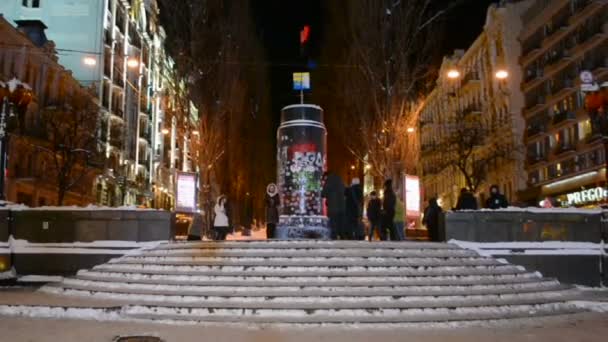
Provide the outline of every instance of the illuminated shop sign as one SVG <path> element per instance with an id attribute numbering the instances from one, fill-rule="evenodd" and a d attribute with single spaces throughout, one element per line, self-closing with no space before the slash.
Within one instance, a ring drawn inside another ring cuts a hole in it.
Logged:
<path id="1" fill-rule="evenodd" d="M 569 193 L 566 195 L 567 199 L 567 205 L 579 205 L 596 202 L 599 202 L 603 200 L 608 199 L 608 190 L 604 189 L 600 187 L 595 187 L 597 188 L 593 188 L 585 190 Z"/>

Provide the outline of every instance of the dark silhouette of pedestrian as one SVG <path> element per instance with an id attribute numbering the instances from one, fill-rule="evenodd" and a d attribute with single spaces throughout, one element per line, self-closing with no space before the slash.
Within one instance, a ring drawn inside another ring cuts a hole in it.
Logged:
<path id="1" fill-rule="evenodd" d="M 377 230 L 380 234 L 381 228 L 382 202 L 380 198 L 378 198 L 376 190 L 370 193 L 370 199 L 367 206 L 367 217 L 370 224 L 369 241 L 373 241 L 374 233 Z"/>
<path id="2" fill-rule="evenodd" d="M 477 200 L 473 193 L 468 190 L 469 189 L 463 188 L 462 188 L 459 196 L 455 210 L 476 210 L 478 209 L 478 205 Z"/>
<path id="3" fill-rule="evenodd" d="M 363 207 L 363 191 L 359 178 L 353 178 L 351 186 L 345 190 L 346 210 L 346 225 L 345 230 L 349 239 L 360 240 L 365 240 L 365 235 L 362 223 Z"/>
<path id="4" fill-rule="evenodd" d="M 276 184 L 272 183 L 267 186 L 265 198 L 266 220 L 266 235 L 267 239 L 271 239 L 275 237 L 276 226 L 279 222 L 279 216 L 280 198 Z"/>
<path id="5" fill-rule="evenodd" d="M 430 241 L 439 241 L 439 217 L 443 210 L 439 205 L 436 198 L 431 198 L 429 201 L 429 205 L 425 208 L 423 220 L 422 222 L 427 228 L 428 233 Z"/>
<path id="6" fill-rule="evenodd" d="M 508 201 L 505 195 L 504 195 L 500 193 L 498 185 L 492 185 L 490 189 L 490 196 L 486 201 L 486 208 L 489 209 L 494 209 L 507 208 L 509 205 Z"/>
<path id="7" fill-rule="evenodd" d="M 387 179 L 384 184 L 384 189 L 382 210 L 381 239 L 386 240 L 388 231 L 388 233 L 391 241 L 399 241 L 399 235 L 397 232 L 394 221 L 396 208 L 396 195 L 392 187 L 392 179 Z"/>
<path id="8" fill-rule="evenodd" d="M 345 220 L 345 187 L 343 181 L 338 175 L 331 173 L 327 173 L 324 177 L 324 183 L 322 191 L 322 197 L 326 199 L 329 224 L 331 229 L 332 239 L 347 239 L 348 237 L 344 230 Z"/>

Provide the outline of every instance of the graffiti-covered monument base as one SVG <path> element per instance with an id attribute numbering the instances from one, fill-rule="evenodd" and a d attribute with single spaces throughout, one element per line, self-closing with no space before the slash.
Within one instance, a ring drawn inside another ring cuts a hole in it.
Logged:
<path id="1" fill-rule="evenodd" d="M 326 131 L 323 121 L 323 110 L 318 106 L 306 104 L 288 106 L 283 109 L 281 115 L 281 124 L 277 133 L 277 139 L 278 153 L 277 157 L 278 173 L 278 184 L 281 197 L 281 210 L 280 221 L 276 229 L 275 238 L 282 239 L 329 239 L 331 235 L 329 230 L 327 217 L 323 216 L 323 207 L 321 195 L 321 180 L 326 166 Z"/>

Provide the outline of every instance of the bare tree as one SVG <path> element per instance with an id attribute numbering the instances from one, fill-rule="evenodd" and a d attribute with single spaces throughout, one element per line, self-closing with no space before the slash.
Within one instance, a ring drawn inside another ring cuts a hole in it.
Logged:
<path id="1" fill-rule="evenodd" d="M 260 115 L 268 106 L 266 93 L 264 64 L 260 62 L 263 54 L 252 23 L 249 2 L 234 2 L 218 0 L 186 0 L 178 2 L 171 0 L 161 0 L 163 21 L 169 35 L 170 48 L 176 61 L 176 79 L 185 81 L 187 92 L 183 94 L 185 99 L 191 99 L 199 110 L 200 120 L 196 142 L 197 162 L 201 172 L 201 183 L 212 186 L 215 194 L 225 192 L 235 201 L 240 201 L 246 193 L 262 191 L 264 182 L 268 181 L 273 171 L 272 126 L 269 115 Z M 263 166 L 265 176 L 260 177 L 257 165 Z M 251 158 L 257 157 L 257 163 Z"/>
<path id="2" fill-rule="evenodd" d="M 463 176 L 467 189 L 476 193 L 486 180 L 489 170 L 496 169 L 497 165 L 504 165 L 505 161 L 513 160 L 518 157 L 519 151 L 511 145 L 492 138 L 501 133 L 489 126 L 481 117 L 481 108 L 474 104 L 470 107 L 458 110 L 442 122 L 436 124 L 441 125 L 442 143 L 432 147 L 436 156 L 434 160 L 434 167 L 438 169 L 455 168 Z"/>
<path id="3" fill-rule="evenodd" d="M 339 121 L 348 125 L 343 141 L 355 158 L 368 162 L 378 177 L 395 177 L 403 171 L 416 172 L 417 146 L 416 132 L 411 130 L 416 126 L 422 97 L 435 70 L 433 65 L 437 51 L 437 19 L 443 12 L 432 6 L 432 1 L 418 0 L 362 0 L 349 2 L 328 1 L 332 21 L 345 24 L 331 26 L 336 29 L 330 39 L 344 49 L 328 58 L 345 60 L 347 68 L 333 81 L 332 95 L 337 97 L 344 108 L 335 112 L 341 115 Z"/>
<path id="4" fill-rule="evenodd" d="M 51 107 L 47 107 L 41 110 L 41 119 L 42 131 L 46 138 L 46 143 L 36 148 L 47 154 L 50 161 L 47 175 L 55 179 L 57 191 L 57 205 L 62 205 L 68 192 L 82 186 L 83 181 L 89 173 L 95 170 L 89 166 L 92 161 L 98 161 L 101 155 L 97 151 L 97 139 L 96 134 L 99 122 L 99 109 L 86 94 L 77 94 L 74 99 L 66 103 Z"/>

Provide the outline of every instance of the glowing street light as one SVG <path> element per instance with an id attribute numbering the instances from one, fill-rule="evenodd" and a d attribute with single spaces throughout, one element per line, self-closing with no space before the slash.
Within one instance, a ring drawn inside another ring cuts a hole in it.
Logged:
<path id="1" fill-rule="evenodd" d="M 169 129 L 165 128 L 163 128 L 161 132 L 163 132 L 161 133 L 165 135 L 169 134 Z"/>
<path id="2" fill-rule="evenodd" d="M 92 57 L 86 57 L 83 59 L 83 63 L 88 66 L 95 66 L 97 63 L 96 59 Z"/>
<path id="3" fill-rule="evenodd" d="M 193 135 L 198 136 L 200 135 L 198 134 L 200 134 L 198 130 L 194 130 L 193 133 Z"/>
<path id="4" fill-rule="evenodd" d="M 129 58 L 127 61 L 127 66 L 130 68 L 137 68 L 139 65 L 139 61 L 137 59 L 133 58 Z"/>
<path id="5" fill-rule="evenodd" d="M 508 78 L 509 74 L 508 71 L 501 69 L 502 70 L 498 70 L 495 74 L 496 78 L 500 80 L 504 80 L 504 79 Z"/>
<path id="6" fill-rule="evenodd" d="M 356 168 L 356 166 L 355 165 L 351 165 L 351 170 L 355 170 Z"/>
<path id="7" fill-rule="evenodd" d="M 414 127 L 408 127 L 407 129 L 407 133 L 414 133 L 415 130 Z"/>
<path id="8" fill-rule="evenodd" d="M 447 77 L 450 79 L 456 79 L 460 77 L 460 73 L 459 71 L 455 69 L 452 69 L 447 72 Z"/>

